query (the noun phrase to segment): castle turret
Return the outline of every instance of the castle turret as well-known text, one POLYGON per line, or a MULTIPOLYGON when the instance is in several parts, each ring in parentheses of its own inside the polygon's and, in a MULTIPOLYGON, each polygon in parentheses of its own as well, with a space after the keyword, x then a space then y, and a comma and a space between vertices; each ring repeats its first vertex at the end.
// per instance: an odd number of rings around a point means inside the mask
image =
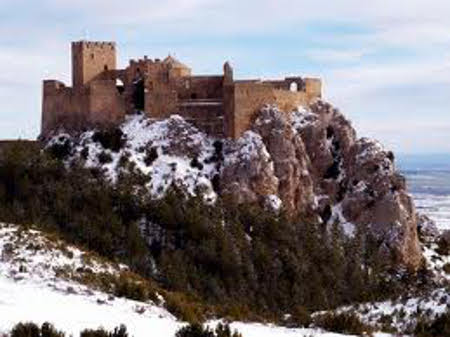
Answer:
POLYGON ((233 69, 228 61, 224 64, 224 84, 229 84, 233 83, 233 69))
POLYGON ((85 85, 102 73, 102 72, 116 69, 116 46, 114 42, 101 42, 80 41, 76 42, 72 42, 72 80, 74 88, 79 88, 85 85))

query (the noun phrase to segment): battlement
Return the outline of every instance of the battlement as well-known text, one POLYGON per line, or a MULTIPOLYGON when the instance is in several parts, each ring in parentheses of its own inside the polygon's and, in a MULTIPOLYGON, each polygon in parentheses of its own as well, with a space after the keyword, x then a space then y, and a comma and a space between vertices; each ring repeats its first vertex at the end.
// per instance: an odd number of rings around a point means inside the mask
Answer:
POLYGON ((111 41, 95 41, 79 40, 81 41, 76 41, 72 42, 72 45, 79 46, 85 46, 86 48, 95 47, 101 47, 99 48, 110 47, 111 49, 115 49, 116 47, 116 43, 111 41))
POLYGON ((78 41, 72 43, 72 82, 74 88, 79 88, 87 84, 105 71, 116 69, 116 47, 114 42, 100 42, 78 41))
POLYGON ((66 88, 65 84, 63 82, 56 80, 44 80, 43 83, 43 88, 44 92, 48 93, 55 92, 55 93, 60 91, 62 89, 66 88))
POLYGON ((116 64, 117 50, 115 42, 83 40, 72 42, 72 88, 57 80, 44 80, 43 85, 42 136, 61 126, 68 131, 75 129, 83 129, 90 126, 106 127, 118 123, 128 114, 142 111, 152 118, 166 118, 173 114, 179 114, 200 128, 213 135, 236 138, 251 127, 257 111, 266 104, 275 104, 286 110, 308 104, 321 96, 322 86, 320 79, 292 76, 279 80, 235 80, 230 62, 224 63, 222 75, 192 75, 190 68, 170 55, 163 59, 150 58, 146 55, 138 59, 131 59, 126 69, 117 69, 116 64))

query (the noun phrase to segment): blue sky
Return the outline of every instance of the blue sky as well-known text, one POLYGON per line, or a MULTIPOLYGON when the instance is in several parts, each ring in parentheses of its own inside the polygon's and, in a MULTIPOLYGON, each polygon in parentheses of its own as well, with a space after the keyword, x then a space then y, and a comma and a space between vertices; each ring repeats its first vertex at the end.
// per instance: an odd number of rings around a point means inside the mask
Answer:
POLYGON ((325 98, 340 108, 352 121, 360 135, 377 138, 394 151, 406 153, 450 153, 450 0, 371 1, 349 0, 168 0, 164 1, 144 0, 125 1, 109 0, 0 0, 0 138, 36 138, 40 127, 41 83, 42 78, 55 78, 70 83, 70 41, 86 38, 94 40, 117 40, 119 47, 119 65, 124 66, 128 59, 142 56, 163 57, 170 53, 191 66, 195 73, 219 73, 225 60, 231 60, 237 77, 281 77, 294 74, 319 76, 323 78, 325 98))

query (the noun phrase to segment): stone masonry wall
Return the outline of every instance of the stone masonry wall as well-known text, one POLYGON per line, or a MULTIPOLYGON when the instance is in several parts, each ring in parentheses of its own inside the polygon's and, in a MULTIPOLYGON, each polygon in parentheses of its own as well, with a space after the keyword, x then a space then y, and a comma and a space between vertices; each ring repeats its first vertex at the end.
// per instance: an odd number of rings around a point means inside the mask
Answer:
POLYGON ((116 69, 116 50, 115 43, 111 42, 94 42, 81 41, 72 43, 72 69, 73 87, 75 88, 80 87, 90 82, 105 71, 116 69))
POLYGON ((88 120, 91 125, 112 125, 122 121, 125 116, 125 102, 117 90, 115 81, 107 80, 102 81, 93 81, 89 87, 89 109, 87 110, 89 114, 88 120))
POLYGON ((137 110, 143 110, 151 118, 163 119, 173 114, 179 114, 212 135, 238 138, 251 127, 256 112, 265 104, 276 104, 281 110, 290 110, 300 105, 308 104, 321 95, 321 81, 317 79, 294 77, 288 77, 283 80, 263 81, 256 80, 244 81, 233 81, 233 70, 228 62, 224 65, 223 75, 203 76, 191 76, 191 69, 170 56, 162 60, 145 58, 137 60, 130 60, 129 66, 121 70, 116 70, 116 47, 114 42, 98 42, 80 41, 72 43, 72 55, 73 87, 66 87, 63 83, 53 80, 44 81, 42 109, 42 136, 56 128, 63 127, 69 131, 94 126, 107 126, 119 123, 127 113, 133 113, 137 110), (117 87, 118 79, 122 85, 117 87))
POLYGON ((115 124, 121 121, 125 114, 125 104, 115 85, 115 81, 95 81, 85 88, 74 89, 70 87, 65 87, 63 83, 56 81, 45 81, 43 91, 44 91, 42 107, 42 119, 41 134, 44 136, 54 129, 63 128, 70 130, 79 130, 87 127, 96 126, 105 126, 115 124))
POLYGON ((86 121, 83 112, 89 110, 89 98, 87 90, 82 90, 74 91, 71 87, 67 87, 61 82, 51 80, 49 81, 44 81, 43 90, 42 115, 41 134, 44 135, 53 130, 62 127, 72 129, 77 129, 82 127, 86 121))
POLYGON ((254 121, 255 113, 266 104, 276 104, 280 109, 288 111, 293 109, 300 105, 304 105, 308 103, 308 96, 304 91, 293 92, 286 90, 277 89, 269 84, 246 82, 236 82, 234 85, 234 106, 232 106, 233 111, 225 113, 227 116, 231 116, 232 120, 229 126, 230 137, 235 138, 239 138, 246 130, 250 129, 251 125, 254 121))
POLYGON ((178 105, 178 114, 196 126, 210 135, 220 137, 224 137, 224 112, 222 100, 216 100, 208 99, 202 100, 196 99, 198 100, 188 100, 180 101, 178 105))

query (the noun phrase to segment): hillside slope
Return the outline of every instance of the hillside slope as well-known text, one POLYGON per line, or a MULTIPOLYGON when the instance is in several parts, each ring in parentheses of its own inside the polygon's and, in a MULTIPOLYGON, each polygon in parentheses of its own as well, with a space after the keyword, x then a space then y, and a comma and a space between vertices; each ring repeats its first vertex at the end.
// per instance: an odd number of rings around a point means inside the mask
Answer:
MULTIPOLYGON (((110 330, 122 323, 126 325, 131 336, 138 337, 150 336, 173 337, 178 329, 187 323, 180 322, 164 308, 151 302, 142 302, 116 297, 65 277, 72 273, 80 273, 80 268, 90 268, 94 274, 105 273, 118 274, 127 267, 102 260, 62 241, 46 235, 38 231, 26 229, 13 225, 0 224, 0 318, 0 332, 7 333, 17 322, 33 322, 39 324, 50 322, 58 329, 64 331, 68 335, 77 336, 82 329, 103 327, 110 330), (63 268, 67 272, 64 274, 59 273, 63 268)), ((246 337, 308 336, 313 337, 345 337, 346 335, 325 332, 319 329, 290 329, 269 325, 234 322, 231 327, 238 330, 246 337)), ((218 321, 211 321, 207 325, 214 326, 218 321)), ((376 334, 376 336, 389 336, 386 334, 376 334)))
POLYGON ((219 197, 228 196, 240 203, 262 205, 275 211, 283 210, 288 217, 299 217, 305 221, 320 223, 329 227, 336 223, 340 224, 347 236, 352 237, 359 231, 372 236, 379 254, 396 265, 403 265, 415 271, 420 265, 422 258, 417 235, 417 221, 414 205, 406 189, 405 179, 396 171, 392 152, 386 150, 377 142, 366 138, 358 139, 352 125, 338 110, 327 103, 319 101, 309 107, 290 112, 279 111, 276 107, 268 106, 258 114, 252 128, 235 141, 227 139, 212 139, 178 116, 159 121, 150 120, 141 115, 130 116, 117 130, 101 131, 92 130, 78 135, 57 133, 47 141, 47 148, 62 152, 67 163, 81 162, 87 167, 102 168, 113 183, 122 172, 139 171, 149 178, 146 184, 153 197, 161 197, 173 183, 182 188, 190 195, 202 194, 206 202, 212 203, 219 197))

